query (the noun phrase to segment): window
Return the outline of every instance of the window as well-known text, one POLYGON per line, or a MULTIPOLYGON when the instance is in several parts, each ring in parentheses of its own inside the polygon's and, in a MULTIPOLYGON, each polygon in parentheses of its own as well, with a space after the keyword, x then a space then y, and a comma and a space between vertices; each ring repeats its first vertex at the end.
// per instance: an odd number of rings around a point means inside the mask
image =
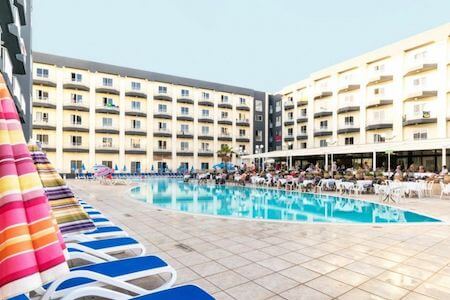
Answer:
POLYGON ((74 82, 81 82, 82 80, 82 74, 72 72, 71 75, 71 81, 74 82))
POLYGON ((221 95, 221 102, 224 103, 228 103, 228 96, 226 95, 221 95))
POLYGON ((345 126, 353 126, 354 124, 354 117, 352 116, 346 116, 344 119, 345 126))
POLYGON ((256 130, 255 133, 256 141, 261 142, 262 142, 263 138, 263 131, 261 130, 256 130))
POLYGON ((221 114, 221 119, 228 119, 228 112, 222 111, 221 114))
POLYGON ((420 51, 422 52, 418 52, 414 54, 413 59, 417 61, 418 60, 422 60, 426 59, 427 55, 427 51, 420 51))
POLYGON ((48 145, 49 141, 49 137, 48 134, 37 134, 36 136, 36 140, 42 144, 43 145, 48 145))
POLYGON ((288 128, 288 136, 293 136, 293 128, 288 128))
POLYGON ((201 165, 201 170, 208 170, 209 168, 209 163, 205 162, 202 162, 201 165))
POLYGON ((255 100, 255 111, 258 112, 263 112, 263 101, 261 100, 255 100))
POLYGON ((424 116, 424 114, 427 110, 427 105, 424 103, 420 103, 422 104, 415 104, 413 108, 413 116, 419 118, 423 118, 424 116))
POLYGON ((131 105, 132 110, 136 111, 140 111, 141 109, 141 102, 137 101, 133 101, 132 100, 131 105))
POLYGON ((70 163, 71 171, 75 173, 77 173, 81 172, 82 168, 82 161, 80 160, 71 160, 70 163))
POLYGON ((181 91, 181 96, 184 97, 188 97, 189 95, 189 90, 183 89, 181 91))
POLYGON ((353 145, 354 143, 354 138, 352 137, 345 137, 345 145, 353 145))
POLYGON ((102 147, 105 148, 112 148, 113 142, 111 137, 103 137, 102 140, 102 147))
POLYGON ((189 150, 189 142, 180 142, 180 150, 183 151, 189 150))
POLYGON ((263 115, 255 115, 255 120, 259 122, 263 121, 263 115))
POLYGON ((307 115, 307 110, 308 109, 304 108, 300 110, 300 116, 302 117, 306 117, 307 115))
POLYGON ((276 119, 275 126, 277 127, 281 126, 281 116, 277 116, 276 119))
POLYGON ((209 127, 207 126, 202 126, 201 131, 202 134, 204 135, 208 135, 209 133, 209 127))
POLYGON ((345 105, 349 105, 353 104, 354 96, 352 95, 345 95, 344 99, 344 103, 345 105))
POLYGON ((300 148, 302 149, 306 149, 307 147, 307 143, 306 142, 302 142, 301 144, 300 142, 300 148))
POLYGON ((140 129, 141 127, 141 121, 139 120, 131 120, 131 124, 133 129, 140 129))
POLYGON ((417 87, 418 86, 425 86, 426 84, 426 77, 419 77, 421 78, 417 78, 413 79, 413 86, 417 87))
POLYGON ((161 94, 167 94, 167 87, 163 86, 159 86, 158 89, 158 93, 161 94))
POLYGON ((239 136, 241 137, 245 137, 246 133, 245 129, 239 129, 239 136))
POLYGON ((289 142, 291 143, 288 143, 287 148, 288 150, 292 150, 293 148, 293 143, 289 142))
POLYGON ((189 125, 187 124, 181 124, 180 127, 180 131, 183 133, 188 133, 189 131, 189 125))
POLYGON ((202 142, 201 145, 201 149, 204 151, 209 151, 209 143, 202 142))
POLYGON ((373 90, 373 94, 376 95, 383 95, 385 90, 383 87, 378 87, 380 88, 374 88, 373 90))
POLYGON ((228 133, 228 128, 225 127, 221 127, 221 134, 226 136, 230 135, 228 133))
POLYGON ((181 107, 181 114, 184 115, 189 115, 189 108, 187 107, 181 107))
POLYGON ((321 139, 323 140, 320 140, 320 147, 327 147, 327 141, 325 139, 321 139))
POLYGON ((112 161, 102 161, 102 165, 106 166, 112 169, 112 161))
POLYGON ((131 161, 130 166, 130 172, 133 173, 139 173, 141 170, 141 162, 139 161, 131 161))
POLYGON ((140 139, 136 138, 131 138, 133 139, 130 139, 131 148, 135 149, 139 149, 141 148, 140 139))
POLYGON ((158 112, 163 113, 167 112, 167 105, 163 104, 159 104, 158 107, 158 112))
POLYGON ((246 98, 240 97, 239 100, 240 105, 246 105, 246 98))
POLYGON ((48 123, 49 119, 48 113, 44 112, 36 112, 36 121, 41 122, 48 123))
POLYGON ((102 126, 105 127, 112 127, 112 118, 108 118, 104 117, 102 119, 102 126))
POLYGON ((272 114, 273 112, 273 106, 271 105, 269 105, 269 114, 272 114))
POLYGON ((308 126, 304 125, 300 127, 300 130, 301 134, 306 134, 307 132, 307 127, 308 126))
POLYGON ((373 71, 379 72, 383 72, 385 69, 385 65, 383 64, 378 64, 380 65, 375 65, 373 69, 375 70, 373 71))
POLYGON ((413 133, 413 140, 426 140, 427 138, 427 131, 425 130, 421 130, 423 131, 418 131, 413 133))
POLYGON ((373 120, 376 121, 384 121, 385 119, 385 111, 383 110, 377 110, 373 112, 373 120))
POLYGON ((37 97, 40 100, 48 100, 49 95, 47 91, 39 90, 36 91, 37 97))
POLYGON ((209 99, 210 95, 210 94, 206 92, 202 92, 202 99, 207 100, 209 99))
POLYGON ((385 141, 385 137, 379 134, 374 134, 373 137, 374 143, 384 143, 385 141))
POLYGON ((322 130, 326 130, 328 127, 328 121, 326 120, 322 121, 320 121, 320 129, 322 130))
POLYGON ((293 112, 289 112, 288 115, 288 120, 293 120, 293 112))
POLYGON ((114 106, 114 103, 112 98, 104 97, 103 98, 103 106, 108 107, 114 106))
POLYGON ((280 112, 281 110, 281 101, 277 101, 276 104, 276 112, 280 112))
POLYGON ((71 96, 71 103, 74 104, 81 104, 83 101, 83 96, 79 94, 72 93, 71 96))
POLYGON ((167 148, 167 142, 165 141, 159 140, 158 143, 158 149, 162 150, 166 150, 167 148))
POLYGON ((49 70, 47 69, 41 68, 37 68, 36 73, 38 78, 39 77, 44 78, 48 78, 49 76, 49 70))
POLYGON ((81 146, 82 144, 82 137, 80 136, 70 136, 70 141, 72 146, 81 146))
POLYGON ((159 130, 162 131, 167 131, 167 123, 161 122, 159 122, 158 125, 159 130))
POLYGON ((103 84, 103 86, 112 87, 113 83, 113 79, 111 78, 103 78, 102 82, 103 84))
POLYGON ((71 115, 71 121, 72 125, 81 125, 82 123, 82 117, 79 115, 71 115))
POLYGON ((131 89, 135 91, 139 91, 141 88, 141 83, 139 82, 131 82, 131 89))
POLYGON ((204 117, 208 117, 209 115, 209 110, 205 109, 202 109, 202 116, 204 117))

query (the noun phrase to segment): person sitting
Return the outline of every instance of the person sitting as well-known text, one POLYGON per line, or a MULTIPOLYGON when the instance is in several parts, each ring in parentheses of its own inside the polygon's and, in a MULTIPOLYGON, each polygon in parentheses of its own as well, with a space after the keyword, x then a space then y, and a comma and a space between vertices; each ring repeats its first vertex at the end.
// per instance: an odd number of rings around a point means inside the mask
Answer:
POLYGON ((439 175, 444 176, 448 175, 448 170, 445 164, 444 166, 443 164, 441 172, 440 171, 439 175))

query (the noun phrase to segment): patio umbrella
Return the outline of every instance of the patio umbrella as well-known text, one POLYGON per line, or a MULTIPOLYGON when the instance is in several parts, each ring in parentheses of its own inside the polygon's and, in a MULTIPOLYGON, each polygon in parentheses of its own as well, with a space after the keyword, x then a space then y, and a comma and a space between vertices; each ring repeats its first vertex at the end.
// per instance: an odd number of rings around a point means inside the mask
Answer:
POLYGON ((47 198, 26 145, 16 108, 2 76, 0 73, 0 234, 0 298, 3 299, 29 292, 47 283, 56 279, 69 271, 63 251, 64 244, 60 238, 59 230, 51 213, 47 198))
POLYGON ((114 169, 116 171, 120 170, 119 169, 117 165, 116 163, 114 169))
POLYGON ((38 145, 29 145, 29 149, 31 152, 31 156, 38 172, 42 184, 49 201, 53 214, 59 226, 59 228, 62 234, 70 234, 79 233, 85 231, 94 230, 96 227, 88 215, 81 206, 64 180, 49 161, 45 153, 41 151, 38 145))
POLYGON ((151 168, 151 171, 154 171, 154 166, 152 164, 151 168))
POLYGON ((124 164, 123 168, 123 172, 126 172, 127 170, 126 166, 124 164))
POLYGON ((86 169, 84 162, 82 165, 82 169, 81 167, 82 171, 83 171, 87 170, 86 169))
POLYGON ((109 175, 113 173, 113 170, 110 168, 106 166, 101 165, 96 167, 94 175, 97 177, 100 177, 109 175))

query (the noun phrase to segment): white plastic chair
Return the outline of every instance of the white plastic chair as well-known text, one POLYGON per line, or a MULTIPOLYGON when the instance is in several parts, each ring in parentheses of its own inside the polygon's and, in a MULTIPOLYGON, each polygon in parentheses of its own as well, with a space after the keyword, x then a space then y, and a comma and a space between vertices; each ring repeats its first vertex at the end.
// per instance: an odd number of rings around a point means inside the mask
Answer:
POLYGON ((441 189, 441 193, 440 198, 443 199, 441 198, 445 195, 450 195, 450 184, 444 184, 441 180, 440 185, 441 189))

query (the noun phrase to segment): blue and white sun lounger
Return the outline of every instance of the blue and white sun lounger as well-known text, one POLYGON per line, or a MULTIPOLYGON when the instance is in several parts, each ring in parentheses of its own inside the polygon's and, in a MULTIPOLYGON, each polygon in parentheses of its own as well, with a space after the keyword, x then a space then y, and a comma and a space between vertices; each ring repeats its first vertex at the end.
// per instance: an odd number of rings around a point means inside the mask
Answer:
POLYGON ((102 226, 104 227, 99 227, 92 231, 86 232, 79 234, 65 235, 63 239, 67 242, 84 242, 111 238, 124 237, 129 237, 128 233, 117 226, 102 226))
POLYGON ((181 286, 175 287, 163 290, 159 290, 146 294, 133 297, 122 293, 99 287, 89 287, 77 290, 67 295, 63 300, 68 300, 77 299, 82 297, 95 296, 108 299, 127 300, 214 300, 213 297, 199 287, 194 285, 185 285, 181 286))
POLYGON ((141 256, 94 264, 72 268, 68 274, 59 278, 53 282, 35 291, 42 295, 42 300, 46 300, 63 297, 71 292, 91 286, 102 286, 107 285, 116 288, 120 288, 133 293, 141 295, 150 293, 151 291, 130 283, 129 281, 146 277, 165 273, 170 274, 170 279, 157 289, 165 289, 171 287, 176 280, 176 271, 164 261, 158 257, 154 256, 141 256))

